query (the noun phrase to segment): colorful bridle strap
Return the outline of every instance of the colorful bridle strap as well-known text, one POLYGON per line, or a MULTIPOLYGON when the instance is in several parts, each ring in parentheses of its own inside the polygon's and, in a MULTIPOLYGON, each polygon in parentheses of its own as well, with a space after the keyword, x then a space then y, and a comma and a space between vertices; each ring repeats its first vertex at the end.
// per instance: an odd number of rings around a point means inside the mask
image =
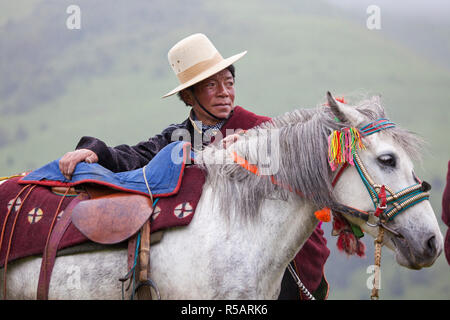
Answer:
POLYGON ((357 152, 354 155, 355 162, 355 166, 370 196, 375 208, 375 214, 377 217, 382 213, 390 222, 398 214, 408 208, 424 200, 430 199, 428 191, 432 188, 427 182, 423 181, 403 189, 397 192, 392 191, 388 186, 375 184, 362 163, 357 152), (387 191, 391 195, 387 197, 387 191), (388 209, 387 206, 393 206, 388 209))
MULTIPOLYGON (((430 199, 428 191, 432 188, 427 182, 418 180, 415 176, 415 178, 418 183, 403 189, 397 192, 392 191, 388 186, 384 185, 375 184, 373 180, 364 166, 357 152, 355 150, 353 155, 355 166, 371 198, 375 208, 375 214, 378 218, 382 213, 387 220, 393 220, 396 215, 410 207, 424 200, 430 199), (387 196, 386 190, 391 195, 387 196), (387 206, 393 206, 388 209, 387 206)), ((359 130, 362 136, 367 136, 385 129, 395 127, 395 124, 386 119, 382 118, 375 121, 365 126, 359 130)))
POLYGON ((381 118, 363 127, 359 130, 361 135, 363 136, 367 136, 382 130, 395 127, 395 124, 387 119, 383 118, 381 118))

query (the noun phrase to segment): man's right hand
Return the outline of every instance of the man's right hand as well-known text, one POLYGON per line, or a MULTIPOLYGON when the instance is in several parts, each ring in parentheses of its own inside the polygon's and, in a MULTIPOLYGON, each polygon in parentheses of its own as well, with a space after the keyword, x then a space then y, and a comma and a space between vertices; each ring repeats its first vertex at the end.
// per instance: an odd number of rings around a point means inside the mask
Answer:
POLYGON ((80 162, 84 161, 88 163, 94 163, 98 162, 98 156, 93 151, 86 149, 81 149, 66 153, 59 161, 59 166, 60 170, 66 179, 70 180, 77 164, 80 162))

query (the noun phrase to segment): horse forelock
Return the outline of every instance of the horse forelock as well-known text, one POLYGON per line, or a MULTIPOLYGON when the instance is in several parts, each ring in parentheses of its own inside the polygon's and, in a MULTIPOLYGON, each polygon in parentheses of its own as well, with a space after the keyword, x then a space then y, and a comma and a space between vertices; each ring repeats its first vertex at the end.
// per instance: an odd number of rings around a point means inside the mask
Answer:
MULTIPOLYGON (((254 160, 250 163, 258 167, 260 163, 253 150, 246 145, 263 132, 277 131, 280 150, 278 170, 273 174, 273 178, 299 192, 318 208, 329 207, 334 207, 337 203, 332 194, 332 172, 328 163, 328 137, 333 130, 339 130, 349 125, 345 123, 336 122, 335 117, 327 106, 321 105, 315 108, 307 109, 297 109, 286 113, 247 131, 245 135, 246 139, 240 139, 233 144, 233 148, 242 158, 254 160)), ((296 194, 274 183, 270 176, 264 175, 258 176, 234 162, 218 164, 213 161, 204 161, 201 165, 208 171, 208 181, 216 194, 216 198, 220 209, 227 217, 231 217, 233 212, 246 220, 256 219, 259 215, 264 199, 277 199, 286 201, 296 194)), ((418 158, 422 144, 420 139, 414 134, 399 127, 395 127, 383 132, 394 137, 396 142, 412 156, 418 158)), ((360 101, 355 107, 368 120, 361 127, 375 120, 386 117, 385 110, 381 105, 378 96, 360 101)), ((216 151, 223 150, 221 146, 208 146, 202 153, 202 158, 211 158, 216 151)))
MULTIPOLYGON (((418 135, 408 130, 403 128, 397 124, 394 128, 390 128, 381 132, 380 135, 384 135, 392 137, 395 142, 414 160, 421 160, 424 148, 426 145, 425 141, 418 135)), ((385 110, 381 103, 379 96, 374 96, 368 99, 365 99, 359 102, 356 107, 359 112, 364 115, 368 122, 362 124, 361 127, 381 118, 389 118, 385 110)))

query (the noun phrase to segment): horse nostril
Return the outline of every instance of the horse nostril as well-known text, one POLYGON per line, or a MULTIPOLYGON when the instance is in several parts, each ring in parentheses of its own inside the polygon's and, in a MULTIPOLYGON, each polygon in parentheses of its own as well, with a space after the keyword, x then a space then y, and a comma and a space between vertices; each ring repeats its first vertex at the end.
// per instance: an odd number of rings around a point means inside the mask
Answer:
POLYGON ((434 235, 428 239, 427 244, 427 249, 428 249, 430 254, 433 255, 434 255, 437 249, 436 237, 434 235))

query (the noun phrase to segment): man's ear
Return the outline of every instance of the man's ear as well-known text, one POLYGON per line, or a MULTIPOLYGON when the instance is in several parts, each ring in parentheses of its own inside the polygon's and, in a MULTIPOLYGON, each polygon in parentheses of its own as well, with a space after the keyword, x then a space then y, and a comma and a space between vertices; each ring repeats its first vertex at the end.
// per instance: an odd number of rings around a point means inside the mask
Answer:
POLYGON ((332 112, 340 122, 347 123, 352 127, 358 127, 362 123, 363 123, 365 119, 363 115, 353 107, 339 102, 334 99, 330 92, 327 92, 327 96, 328 104, 332 112))
POLYGON ((186 105, 191 106, 195 105, 194 104, 194 99, 190 90, 189 89, 185 89, 181 91, 180 92, 180 96, 183 101, 186 105))

